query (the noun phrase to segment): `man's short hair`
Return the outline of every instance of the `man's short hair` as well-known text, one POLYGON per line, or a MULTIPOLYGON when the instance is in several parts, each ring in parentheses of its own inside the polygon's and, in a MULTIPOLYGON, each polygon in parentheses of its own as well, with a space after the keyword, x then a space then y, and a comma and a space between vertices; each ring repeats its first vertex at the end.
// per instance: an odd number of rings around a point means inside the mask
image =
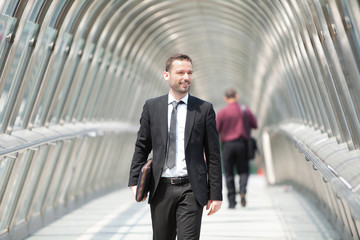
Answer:
POLYGON ((171 68, 171 66, 173 62, 173 61, 178 60, 184 60, 189 61, 192 65, 192 61, 191 59, 188 55, 179 53, 177 53, 172 55, 167 59, 165 69, 165 71, 169 72, 171 68))
POLYGON ((236 92, 234 89, 230 88, 231 89, 226 90, 225 95, 226 98, 230 99, 231 98, 235 98, 237 93, 236 92))

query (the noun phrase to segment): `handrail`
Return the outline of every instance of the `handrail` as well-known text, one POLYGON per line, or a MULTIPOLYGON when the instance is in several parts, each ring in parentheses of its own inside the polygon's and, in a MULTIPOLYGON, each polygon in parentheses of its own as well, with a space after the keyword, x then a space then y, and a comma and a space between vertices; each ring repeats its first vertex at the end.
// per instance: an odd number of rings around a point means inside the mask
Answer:
POLYGON ((8 155, 41 145, 56 141, 74 138, 84 136, 89 136, 94 137, 98 135, 111 134, 115 134, 121 132, 137 132, 138 126, 122 122, 101 122, 99 123, 81 123, 58 125, 47 127, 34 128, 31 130, 21 130, 13 131, 11 135, 5 134, 0 134, 0 156, 8 155))
POLYGON ((337 151, 345 154, 349 152, 347 148, 345 149, 341 145, 336 143, 329 138, 327 139, 321 136, 322 134, 312 129, 299 124, 290 123, 288 124, 283 124, 280 128, 280 132, 286 135, 286 137, 292 141, 295 145, 305 156, 305 160, 310 161, 315 166, 314 170, 319 170, 323 177, 324 182, 329 183, 338 198, 342 198, 348 205, 351 209, 351 212, 354 218, 360 219, 360 197, 356 192, 357 186, 352 186, 352 183, 348 182, 342 172, 336 171, 336 167, 327 163, 329 157, 337 151), (310 142, 315 140, 307 140, 310 133, 313 139, 317 139, 315 136, 322 140, 317 140, 317 146, 323 145, 317 149, 311 149, 315 144, 306 143, 306 141, 310 142), (304 132, 308 132, 308 134, 304 134, 304 132), (322 148, 322 152, 318 150, 322 148))
POLYGON ((342 198, 347 202, 349 206, 352 210, 352 214, 358 219, 360 219, 360 199, 356 197, 353 191, 353 187, 332 168, 328 165, 324 164, 322 160, 318 157, 303 143, 299 140, 293 139, 296 145, 302 153, 304 153, 306 159, 312 162, 316 168, 316 169, 320 171, 324 178, 324 181, 328 182, 336 193, 338 197, 342 198))

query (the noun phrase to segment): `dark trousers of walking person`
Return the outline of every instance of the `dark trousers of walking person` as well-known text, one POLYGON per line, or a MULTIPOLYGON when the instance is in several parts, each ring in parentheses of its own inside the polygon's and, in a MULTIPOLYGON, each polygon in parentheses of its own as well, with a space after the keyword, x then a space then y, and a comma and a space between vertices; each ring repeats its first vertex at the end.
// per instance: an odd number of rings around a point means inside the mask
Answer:
POLYGON ((197 201, 189 183, 183 184, 172 184, 165 182, 161 177, 157 191, 150 205, 151 207, 151 212, 153 232, 153 240, 175 240, 176 235, 178 240, 198 240, 200 236, 201 223, 203 208, 197 201))
POLYGON ((237 172, 240 176, 239 184, 240 186, 240 194, 242 197, 242 205, 244 206, 246 203, 243 197, 245 196, 247 190, 246 189, 248 181, 249 173, 249 162, 247 158, 247 143, 245 139, 242 138, 231 141, 222 142, 222 146, 223 162, 227 188, 228 194, 229 207, 234 208, 236 204, 236 196, 235 179, 234 168, 236 167, 237 172))

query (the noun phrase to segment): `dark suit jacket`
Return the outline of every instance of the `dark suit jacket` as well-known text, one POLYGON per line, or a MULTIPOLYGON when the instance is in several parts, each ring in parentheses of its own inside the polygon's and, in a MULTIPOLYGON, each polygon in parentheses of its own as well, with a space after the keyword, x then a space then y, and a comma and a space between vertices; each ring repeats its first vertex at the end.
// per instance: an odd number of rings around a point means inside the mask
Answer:
MULTIPOLYGON (((215 114, 211 103, 202 100, 189 95, 188 101, 185 131, 185 155, 189 180, 196 198, 200 205, 205 206, 208 200, 222 200, 222 178, 220 157, 219 138, 216 127, 215 114)), ((142 166, 146 161, 151 151, 153 151, 153 169, 150 184, 150 188, 149 203, 150 203, 156 191, 162 172, 165 160, 168 129, 167 117, 168 111, 168 95, 163 96, 147 100, 143 108, 134 154, 132 161, 128 185, 131 186, 137 185, 140 170, 142 166)))

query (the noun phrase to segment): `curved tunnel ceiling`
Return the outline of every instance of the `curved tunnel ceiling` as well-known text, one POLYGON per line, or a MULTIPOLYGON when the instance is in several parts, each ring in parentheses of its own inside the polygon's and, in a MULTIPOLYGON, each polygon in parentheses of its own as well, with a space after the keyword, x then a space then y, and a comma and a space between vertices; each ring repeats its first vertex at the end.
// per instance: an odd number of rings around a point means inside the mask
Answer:
MULTIPOLYGON (((252 108, 260 120, 261 125, 275 124, 290 119, 307 124, 328 133, 330 137, 335 135, 341 143, 341 138, 349 138, 349 134, 331 125, 331 121, 346 121, 345 117, 327 116, 330 120, 322 119, 316 109, 321 108, 320 112, 330 108, 332 112, 341 109, 341 103, 333 103, 331 99, 345 89, 332 90, 328 87, 322 90, 316 90, 327 83, 322 82, 314 83, 318 79, 336 78, 345 81, 346 73, 339 62, 324 61, 335 52, 336 28, 353 31, 354 36, 359 33, 357 23, 351 22, 346 25, 335 25, 334 18, 343 16, 338 16, 337 6, 341 5, 354 20, 359 14, 357 1, 330 3, 326 1, 262 1, 245 0, 239 1, 194 0, 188 1, 116 1, 106 4, 102 1, 94 1, 90 7, 103 6, 104 8, 95 24, 86 26, 92 29, 85 32, 95 31, 100 40, 96 42, 97 38, 87 38, 96 44, 100 43, 119 57, 119 63, 124 70, 120 77, 130 81, 130 89, 137 85, 140 89, 132 91, 134 97, 130 96, 136 103, 131 106, 140 108, 146 98, 158 95, 167 91, 167 87, 161 75, 166 57, 175 52, 183 52, 189 54, 194 60, 194 81, 191 93, 212 102, 217 110, 224 105, 223 94, 228 87, 234 87, 239 91, 240 102, 247 104, 252 108), (108 22, 99 23, 104 17, 108 17, 108 22), (335 72, 328 68, 336 68, 335 72)), ((359 101, 352 101, 350 110, 343 109, 354 115, 359 106, 359 101)), ((130 110, 131 115, 128 119, 135 120, 139 113, 130 110)), ((348 121, 356 122, 359 114, 348 121)), ((359 90, 359 84, 355 80, 354 87, 359 90)), ((351 74, 358 77, 360 73, 356 71, 351 74)))
MULTIPOLYGON (((238 2, 216 1, 168 1, 157 3, 150 1, 145 1, 137 5, 133 12, 142 12, 133 19, 123 32, 119 42, 125 44, 122 57, 141 61, 140 57, 150 59, 158 68, 153 69, 155 76, 159 76, 160 82, 164 63, 168 55, 174 52, 183 52, 189 54, 194 59, 195 80, 193 86, 192 93, 208 100, 219 106, 223 104, 223 94, 225 89, 230 86, 236 86, 242 99, 251 99, 253 86, 253 70, 256 63, 256 49, 261 43, 258 38, 259 30, 251 16, 255 14, 251 8, 252 2, 236 1, 238 2), (143 51, 141 55, 135 56, 139 51, 143 51)), ((119 28, 124 27, 120 21, 119 28)))
MULTIPOLYGON (((228 86, 238 89, 240 103, 248 104, 257 117, 259 128, 255 133, 261 151, 257 160, 262 163, 270 183, 290 181, 315 191, 321 200, 325 189, 330 192, 325 195, 335 197, 327 202, 336 209, 344 208, 344 215, 351 209, 348 219, 335 217, 344 228, 358 234, 358 228, 347 226, 359 223, 360 160, 360 13, 358 0, 54 0, 0 0, 0 161, 4 180, 0 184, 5 201, 0 206, 0 212, 13 211, 0 220, 0 235, 10 229, 21 229, 10 219, 18 214, 16 205, 29 210, 30 215, 41 218, 40 209, 53 212, 51 207, 62 209, 63 204, 78 197, 86 199, 84 193, 96 196, 95 192, 124 183, 127 176, 142 107, 146 99, 167 93, 169 87, 163 78, 164 64, 169 55, 178 52, 189 54, 193 58, 194 76, 191 94, 212 102, 216 111, 225 105, 223 95, 228 86), (37 185, 26 180, 27 176, 42 180, 37 185), (47 190, 53 195, 53 203, 45 201, 47 190), (45 167, 40 164, 35 172, 29 163, 47 163, 45 167), (58 172, 49 186, 54 168, 58 172), (16 189, 6 181, 20 183, 16 189), (29 198, 19 195, 23 188, 29 198), (12 169, 23 169, 25 174, 20 174, 12 169), (22 204, 30 199, 33 204, 22 204), (52 183, 62 183, 56 187, 52 183)), ((29 215, 23 214, 17 223, 23 224, 29 215)), ((328 211, 328 206, 318 202, 328 211)))
MULTIPOLYGON (((106 9, 114 13, 110 18, 106 26, 101 25, 102 29, 113 31, 111 38, 108 31, 100 32, 100 39, 110 40, 113 36, 117 36, 112 43, 116 42, 115 53, 119 53, 120 57, 133 65, 137 72, 150 72, 149 76, 157 78, 162 92, 168 88, 162 80, 163 65, 168 55, 175 52, 183 52, 189 54, 194 60, 195 79, 192 91, 193 94, 211 101, 217 106, 223 105, 223 94, 226 87, 237 86, 242 100, 248 103, 252 97, 254 68, 256 64, 256 51, 261 44, 259 37, 261 23, 256 23, 253 17, 256 6, 252 1, 237 1, 233 2, 223 1, 165 1, 161 2, 155 1, 131 1, 123 3, 113 3, 115 7, 119 7, 115 12, 113 8, 106 9)), ((88 27, 96 28, 96 24, 88 27)), ((101 4, 97 1, 92 4, 101 4)), ((95 39, 87 39, 92 42, 95 39)))
MULTIPOLYGON (((1 4, 2 12, 20 19, 18 32, 30 21, 36 21, 40 26, 38 35, 39 39, 46 39, 49 28, 53 29, 52 37, 56 35, 56 43, 51 44, 54 51, 51 57, 44 81, 59 81, 57 88, 50 89, 57 100, 50 103, 45 122, 55 123, 73 121, 84 121, 101 116, 102 111, 94 110, 86 100, 102 83, 102 76, 107 76, 109 83, 105 86, 110 89, 109 99, 103 98, 103 105, 108 105, 111 97, 116 101, 115 110, 102 117, 107 120, 117 120, 137 123, 144 100, 165 93, 169 89, 162 77, 165 61, 170 54, 181 51, 193 57, 194 71, 194 81, 190 93, 211 102, 217 110, 224 105, 223 94, 228 87, 235 87, 239 94, 240 102, 249 105, 258 118, 261 132, 263 127, 290 121, 310 126, 337 139, 339 143, 346 142, 351 150, 360 147, 360 128, 358 124, 360 116, 360 101, 357 95, 360 91, 359 74, 359 6, 358 1, 296 0, 273 1, 267 0, 197 0, 167 1, 133 0, 53 1, 35 0, 29 3, 20 1, 6 1, 1 4), (51 67, 61 64, 61 58, 67 58, 62 72, 51 67), (80 87, 85 83, 85 91, 80 87), (67 56, 63 54, 64 48, 67 56)), ((10 68, 6 68, 2 76, 10 76, 10 68)), ((37 55, 41 50, 36 46, 34 51, 37 55)), ((16 113, 9 106, 6 111, 16 113)), ((39 107, 42 103, 35 103, 35 109, 39 107)), ((20 46, 15 38, 15 48, 20 46)), ((10 56, 14 56, 15 52, 10 52, 10 56)))

